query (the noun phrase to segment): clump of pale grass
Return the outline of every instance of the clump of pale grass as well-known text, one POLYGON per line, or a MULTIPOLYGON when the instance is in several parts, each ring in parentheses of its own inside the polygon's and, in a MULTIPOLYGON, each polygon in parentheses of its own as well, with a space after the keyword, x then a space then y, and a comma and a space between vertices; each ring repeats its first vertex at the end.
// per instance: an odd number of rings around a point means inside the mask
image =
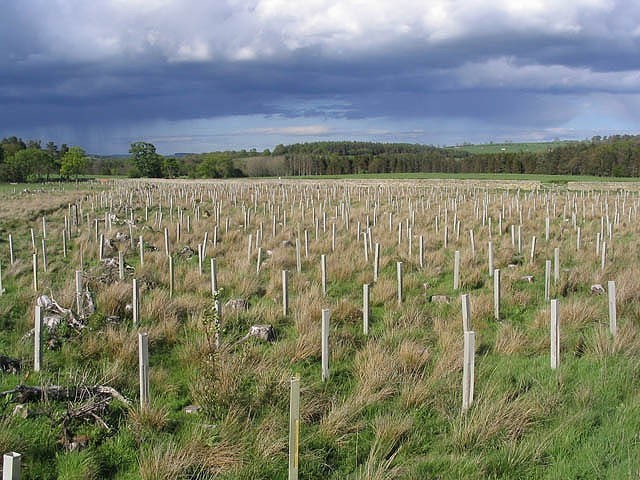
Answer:
POLYGON ((602 308, 597 298, 590 297, 588 298, 570 298, 564 299, 559 302, 559 312, 561 325, 573 328, 581 328, 591 323, 598 322, 602 315, 602 308))
POLYGON ((394 394, 394 388, 388 387, 371 393, 367 393, 360 389, 342 400, 341 402, 335 401, 329 411, 322 419, 320 423, 320 431, 327 436, 335 438, 339 443, 345 440, 348 435, 360 430, 364 427, 364 421, 358 417, 366 407, 383 401, 394 394))
POLYGON ((605 358, 608 356, 616 354, 622 354, 628 357, 634 357, 640 353, 640 336, 636 326, 626 322, 617 326, 617 333, 615 337, 612 336, 608 327, 601 326, 594 329, 592 333, 588 338, 586 344, 586 351, 597 358, 605 358))
POLYGON ((399 346, 397 354, 400 368, 404 376, 422 375, 431 358, 431 353, 429 349, 422 344, 410 339, 404 339, 399 346))
POLYGON ((376 392, 384 388, 391 388, 395 389, 395 383, 397 379, 397 372, 395 359, 390 353, 376 342, 371 341, 360 350, 356 354, 354 361, 354 376, 358 382, 358 388, 363 394, 376 392))
POLYGON ((450 319, 438 317, 434 319, 433 325, 437 338, 438 354, 435 359, 432 377, 434 381, 442 379, 452 374, 460 371, 462 367, 462 360, 463 336, 462 327, 461 323, 451 321, 450 319))
POLYGON ((632 303, 640 303, 640 288, 638 288, 638 280, 640 277, 640 268, 637 267, 635 263, 632 263, 617 275, 616 280, 616 298, 618 305, 623 306, 632 303))
POLYGON ((363 409, 370 405, 383 401, 396 393, 398 386, 398 374, 391 354, 375 342, 370 342, 356 354, 354 362, 354 375, 357 381, 356 387, 351 395, 343 399, 342 403, 334 403, 331 409, 321 420, 320 429, 324 434, 335 437, 340 441, 348 435, 362 428, 363 424, 358 418, 363 409))
POLYGON ((499 392, 493 386, 476 393, 474 405, 469 410, 452 421, 451 436, 451 441, 455 448, 461 451, 471 448, 482 448, 495 440, 516 441, 532 428, 543 418, 548 415, 551 404, 538 394, 530 393, 518 394, 518 392, 499 392))
POLYGON ((293 317, 293 321, 296 331, 296 345, 295 352, 291 360, 292 362, 320 355, 320 343, 321 313, 323 306, 323 298, 321 293, 318 288, 311 287, 305 295, 297 295, 293 300, 291 309, 293 317))
POLYGON ((204 270, 202 275, 200 275, 196 266, 195 268, 184 271, 183 275, 176 276, 175 287, 175 297, 180 298, 184 293, 210 291, 210 274, 207 274, 204 270))
POLYGON ((148 444, 144 443, 138 459, 140 479, 145 480, 168 480, 187 479, 189 471, 193 466, 196 461, 195 454, 187 449, 178 447, 172 440, 163 440, 156 443, 148 444))
POLYGON ((142 319, 152 323, 165 320, 177 320, 177 313, 172 301, 169 296, 168 290, 152 289, 141 296, 140 314, 142 319))
POLYGON ((395 278, 393 279, 386 277, 380 277, 370 291, 371 301, 372 304, 392 305, 397 301, 397 284, 395 278))
POLYGON ((102 312, 108 315, 116 315, 122 318, 125 316, 125 307, 132 302, 132 289, 131 284, 122 282, 114 282, 114 283, 100 287, 96 294, 96 305, 100 310, 102 312))
POLYGON ((253 447, 265 460, 270 460, 278 455, 284 455, 288 447, 288 433, 286 429, 287 420, 283 416, 276 413, 272 413, 265 416, 256 429, 257 433, 253 447))
POLYGON ((128 413, 128 424, 140 439, 144 439, 146 431, 156 432, 161 431, 168 425, 169 419, 169 410, 164 406, 156 402, 152 401, 150 405, 143 407, 139 405, 130 406, 128 413))
POLYGON ((511 355, 523 352, 527 348, 528 340, 526 334, 519 328, 510 323, 506 322, 499 324, 496 332, 496 336, 494 348, 495 353, 506 355, 511 355))
POLYGON ((355 477, 357 480, 390 480, 398 478, 402 475, 404 469, 398 465, 394 465, 396 457, 400 450, 402 441, 408 434, 412 427, 412 421, 411 417, 392 414, 380 416, 376 418, 374 423, 375 437, 366 461, 359 469, 355 477))

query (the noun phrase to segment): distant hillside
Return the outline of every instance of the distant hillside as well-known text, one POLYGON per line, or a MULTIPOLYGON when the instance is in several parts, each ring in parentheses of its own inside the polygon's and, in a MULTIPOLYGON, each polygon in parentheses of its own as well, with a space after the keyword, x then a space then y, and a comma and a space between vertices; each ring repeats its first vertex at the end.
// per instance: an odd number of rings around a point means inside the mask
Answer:
POLYGON ((581 142, 573 141, 554 141, 552 142, 526 142, 514 143, 510 142, 502 143, 476 144, 466 144, 447 147, 456 151, 462 151, 474 154, 499 153, 536 153, 547 152, 557 148, 581 142))
POLYGON ((380 173, 437 173, 490 173, 582 175, 636 177, 640 175, 640 136, 594 137, 591 141, 575 142, 560 142, 480 145, 440 148, 432 146, 406 144, 358 142, 320 142, 297 144, 287 146, 279 145, 273 152, 284 156, 284 169, 287 175, 321 175, 380 173))

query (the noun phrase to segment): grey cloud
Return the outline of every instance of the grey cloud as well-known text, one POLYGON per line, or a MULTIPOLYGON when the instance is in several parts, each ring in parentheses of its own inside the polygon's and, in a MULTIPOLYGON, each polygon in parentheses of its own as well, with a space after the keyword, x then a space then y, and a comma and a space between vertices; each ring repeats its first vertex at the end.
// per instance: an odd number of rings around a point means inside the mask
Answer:
MULTIPOLYGON (((395 13, 382 2, 371 3, 371 11, 361 11, 363 18, 350 17, 355 8, 351 2, 335 2, 325 8, 298 4, 285 11, 283 0, 257 0, 246 4, 242 2, 171 1, 155 2, 114 0, 98 2, 10 0, 3 5, 0 35, 0 134, 11 134, 17 128, 35 131, 57 126, 81 131, 89 125, 104 129, 144 122, 249 115, 332 118, 358 120, 369 118, 470 120, 491 125, 515 125, 539 128, 563 125, 581 111, 576 96, 601 92, 630 96, 640 92, 640 7, 631 2, 594 2, 565 6, 551 2, 541 2, 547 10, 519 13, 502 7, 466 8, 464 2, 432 3, 453 6, 442 21, 427 12, 424 2, 400 1, 395 13), (332 12, 334 24, 323 20, 325 12, 332 12), (387 22, 377 14, 390 15, 387 22)), ((523 2, 524 9, 536 5, 523 2)))

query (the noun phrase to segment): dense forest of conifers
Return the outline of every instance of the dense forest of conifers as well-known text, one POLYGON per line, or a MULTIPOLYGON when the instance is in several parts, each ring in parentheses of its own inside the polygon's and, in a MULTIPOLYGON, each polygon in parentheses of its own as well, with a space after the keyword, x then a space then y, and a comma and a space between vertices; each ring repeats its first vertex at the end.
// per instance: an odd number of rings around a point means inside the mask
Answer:
POLYGON ((277 146, 273 154, 284 156, 284 167, 287 175, 349 174, 415 172, 554 174, 636 177, 640 175, 640 136, 613 136, 605 138, 595 136, 591 141, 568 143, 545 152, 491 153, 475 154, 456 149, 417 145, 352 142, 324 142, 277 146))
POLYGON ((247 150, 164 156, 156 154, 153 144, 139 143, 149 147, 145 154, 148 158, 87 156, 80 165, 72 164, 68 154, 69 149, 64 143, 60 149, 51 141, 43 148, 39 141, 23 141, 15 137, 6 138, 0 141, 0 181, 19 181, 44 179, 58 172, 83 173, 99 175, 149 176, 200 178, 213 178, 247 176, 294 176, 420 172, 548 174, 640 177, 640 136, 617 135, 608 137, 595 137, 589 141, 566 143, 542 152, 526 152, 471 153, 463 149, 399 143, 383 143, 344 141, 303 143, 276 146, 273 152, 247 150), (154 165, 153 176, 140 166, 154 165), (66 161, 76 169, 62 168, 66 161))

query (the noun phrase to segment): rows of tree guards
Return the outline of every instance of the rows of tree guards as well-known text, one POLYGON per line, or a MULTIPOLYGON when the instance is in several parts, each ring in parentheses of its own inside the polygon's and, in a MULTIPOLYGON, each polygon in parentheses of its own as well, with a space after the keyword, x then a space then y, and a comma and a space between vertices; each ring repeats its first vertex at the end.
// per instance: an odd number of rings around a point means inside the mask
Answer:
POLYGON ((227 178, 247 176, 296 176, 381 173, 410 173, 414 172, 544 174, 640 177, 640 136, 616 135, 608 137, 595 137, 590 140, 568 143, 540 152, 523 151, 515 152, 475 153, 457 149, 414 144, 341 141, 335 142, 316 142, 277 146, 271 151, 241 150, 164 156, 158 153, 152 143, 140 141, 131 144, 128 155, 107 156, 87 155, 81 147, 63 144, 58 147, 54 142, 26 141, 16 137, 4 138, 0 143, 0 182, 18 182, 57 179, 73 179, 84 174, 160 178, 227 178))

